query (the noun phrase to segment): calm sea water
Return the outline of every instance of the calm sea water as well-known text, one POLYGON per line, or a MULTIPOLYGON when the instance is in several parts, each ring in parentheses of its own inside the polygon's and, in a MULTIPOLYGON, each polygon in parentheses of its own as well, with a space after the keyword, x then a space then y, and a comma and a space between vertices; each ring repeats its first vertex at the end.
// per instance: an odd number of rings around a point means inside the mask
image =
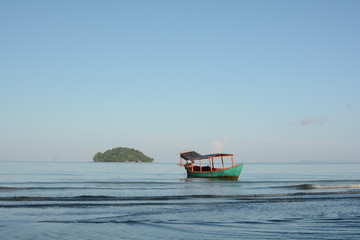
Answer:
POLYGON ((360 164, 245 164, 239 181, 228 181, 201 179, 187 179, 184 169, 170 163, 134 163, 52 162, 27 162, 0 162, 0 239, 34 239, 38 240, 59 239, 170 239, 288 239, 360 239, 360 164))

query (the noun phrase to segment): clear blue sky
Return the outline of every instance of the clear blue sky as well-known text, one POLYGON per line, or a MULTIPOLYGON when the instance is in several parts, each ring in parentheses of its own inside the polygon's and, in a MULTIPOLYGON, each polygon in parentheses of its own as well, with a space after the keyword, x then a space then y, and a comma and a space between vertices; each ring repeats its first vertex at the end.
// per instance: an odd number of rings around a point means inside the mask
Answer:
POLYGON ((257 162, 296 162, 301 161, 360 162, 360 1, 268 1, 212 0, 144 1, 88 1, 13 1, 1 0, 0 8, 0 160, 79 161, 91 161, 94 153, 121 146, 136 148, 160 162, 178 161, 177 153, 185 149, 193 149, 201 153, 222 152, 236 153, 238 160, 246 163, 257 162))

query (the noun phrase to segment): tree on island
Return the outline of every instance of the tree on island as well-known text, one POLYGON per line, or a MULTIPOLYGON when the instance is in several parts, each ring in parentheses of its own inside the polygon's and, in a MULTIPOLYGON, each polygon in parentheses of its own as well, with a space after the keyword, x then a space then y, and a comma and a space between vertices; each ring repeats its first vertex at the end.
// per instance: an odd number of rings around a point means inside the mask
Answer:
POLYGON ((137 150, 131 148, 121 147, 117 147, 119 148, 114 148, 110 150, 105 151, 104 153, 99 152, 94 155, 93 160, 95 162, 151 162, 155 160, 145 155, 141 152, 137 150))

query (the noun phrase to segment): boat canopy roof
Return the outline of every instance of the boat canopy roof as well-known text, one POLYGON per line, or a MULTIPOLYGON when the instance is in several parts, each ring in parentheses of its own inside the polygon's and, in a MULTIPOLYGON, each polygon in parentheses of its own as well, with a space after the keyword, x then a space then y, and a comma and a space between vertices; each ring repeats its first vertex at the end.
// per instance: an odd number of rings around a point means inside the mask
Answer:
POLYGON ((227 156, 233 156, 233 154, 219 153, 212 154, 202 155, 194 151, 192 151, 188 152, 180 153, 180 157, 186 160, 199 160, 213 158, 227 156))

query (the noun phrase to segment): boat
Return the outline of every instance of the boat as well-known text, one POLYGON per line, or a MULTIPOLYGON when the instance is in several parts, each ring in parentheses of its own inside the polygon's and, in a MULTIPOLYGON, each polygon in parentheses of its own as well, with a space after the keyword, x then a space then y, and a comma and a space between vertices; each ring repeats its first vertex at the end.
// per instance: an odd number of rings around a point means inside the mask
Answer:
POLYGON ((202 155, 194 151, 186 151, 180 153, 180 162, 178 165, 185 168, 188 178, 220 178, 232 180, 238 180, 238 179, 243 167, 243 164, 234 164, 234 154, 218 153, 210 154, 206 155, 202 155))

